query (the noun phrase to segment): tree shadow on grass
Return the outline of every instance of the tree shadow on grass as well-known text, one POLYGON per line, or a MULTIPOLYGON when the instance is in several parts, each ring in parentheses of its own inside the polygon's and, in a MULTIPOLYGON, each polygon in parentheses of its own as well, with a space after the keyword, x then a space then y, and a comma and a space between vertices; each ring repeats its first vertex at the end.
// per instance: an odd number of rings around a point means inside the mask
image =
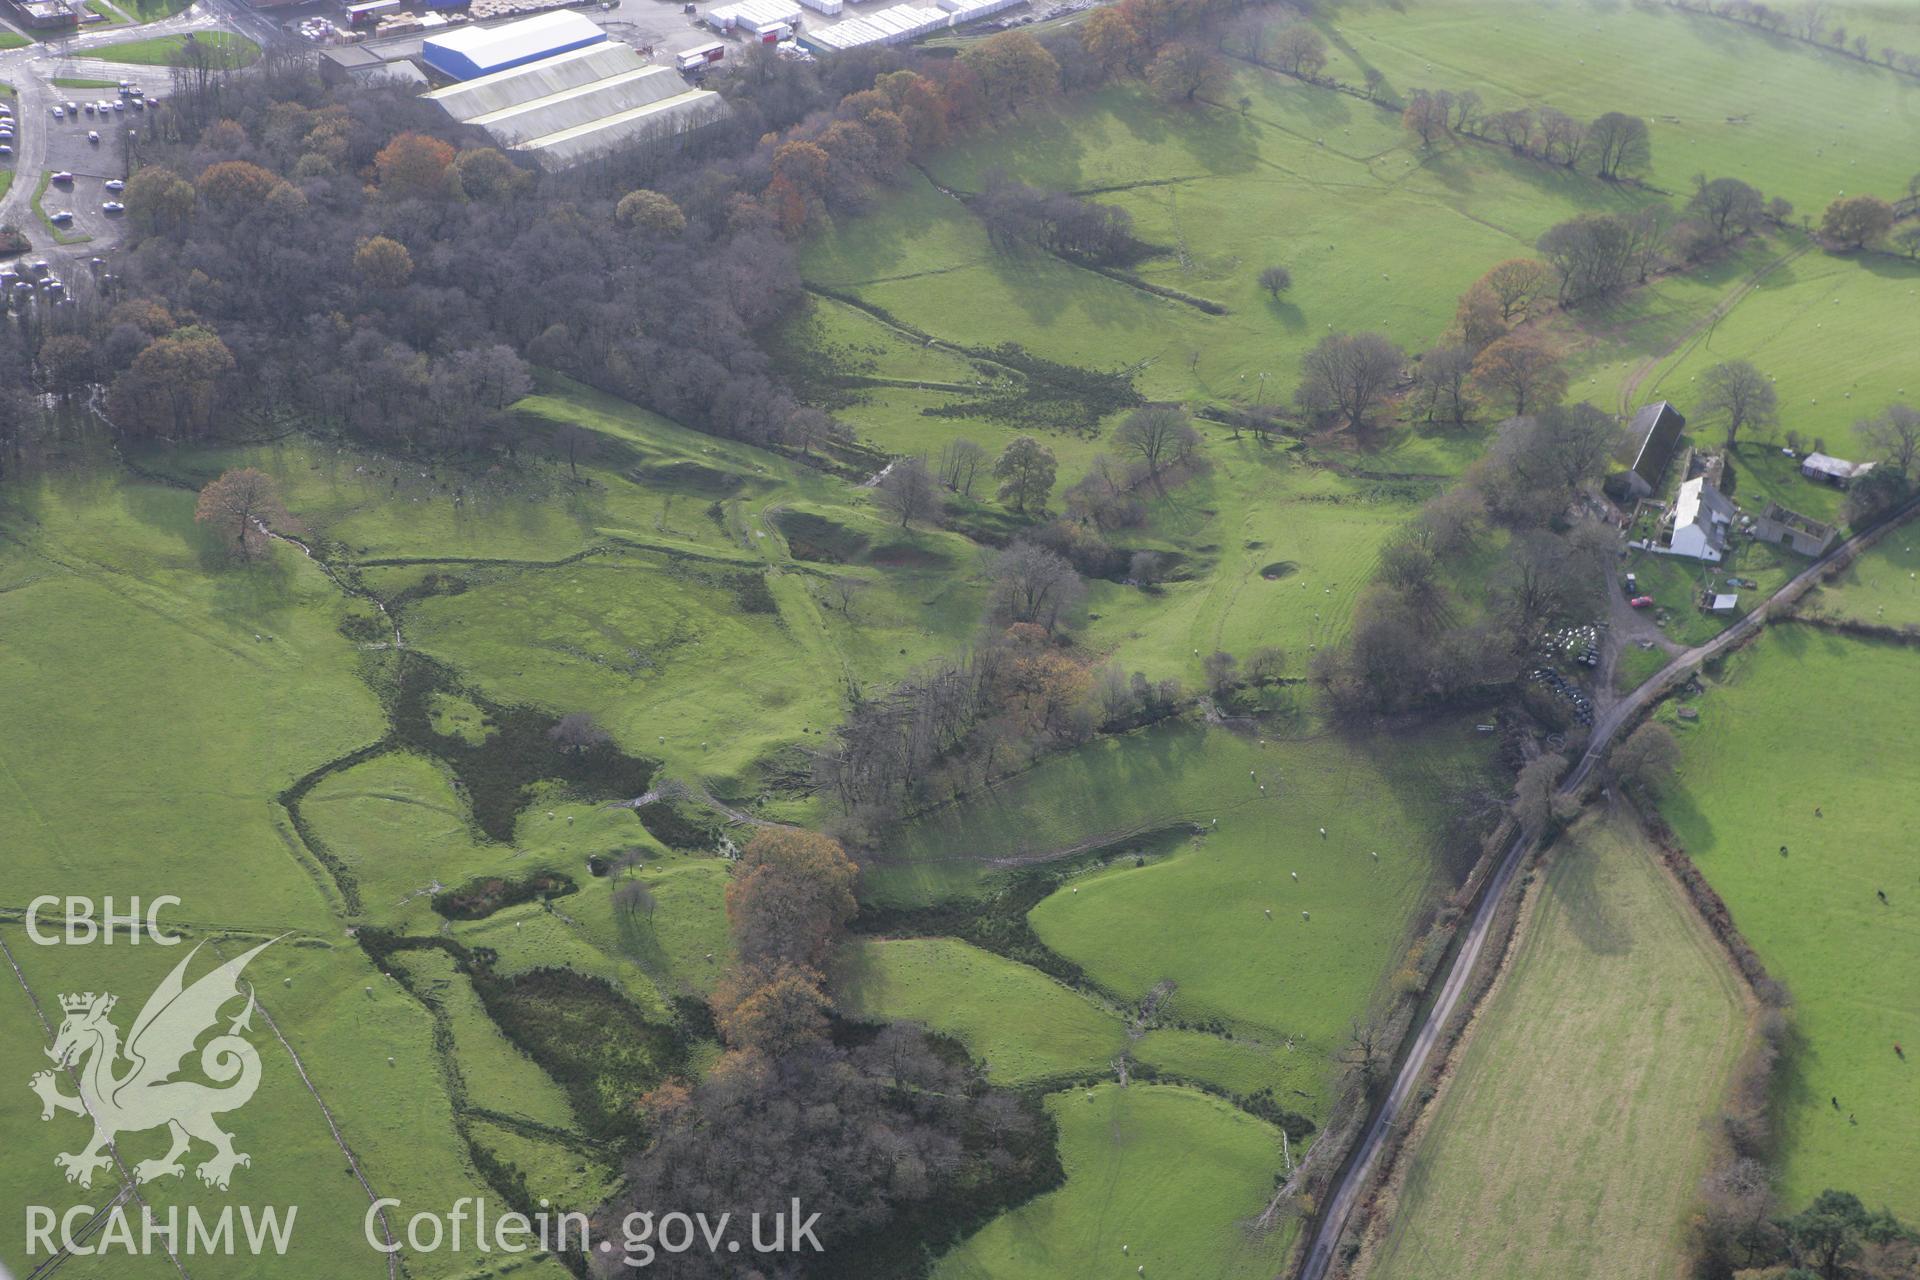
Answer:
POLYGON ((1589 952, 1596 955, 1623 955, 1631 951, 1633 940, 1632 921, 1613 898, 1615 875, 1600 865, 1598 853, 1584 841, 1564 841, 1557 850, 1547 889, 1561 909, 1568 928, 1589 952))

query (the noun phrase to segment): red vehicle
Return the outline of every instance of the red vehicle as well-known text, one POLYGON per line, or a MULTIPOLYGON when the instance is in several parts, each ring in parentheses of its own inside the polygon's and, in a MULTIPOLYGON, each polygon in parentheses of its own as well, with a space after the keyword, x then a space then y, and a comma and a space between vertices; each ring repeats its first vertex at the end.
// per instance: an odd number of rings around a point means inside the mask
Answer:
POLYGON ((1652 606, 1655 602, 1652 596, 1643 595, 1635 597, 1629 601, 1631 607, 1638 609, 1646 608, 1652 606))

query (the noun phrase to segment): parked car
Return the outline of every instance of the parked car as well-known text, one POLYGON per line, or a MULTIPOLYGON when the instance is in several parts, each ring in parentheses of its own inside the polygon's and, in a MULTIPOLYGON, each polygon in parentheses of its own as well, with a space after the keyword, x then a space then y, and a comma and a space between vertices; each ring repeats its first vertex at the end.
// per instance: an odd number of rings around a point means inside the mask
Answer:
POLYGON ((1652 606, 1655 602, 1653 597, 1645 595, 1641 595, 1633 598, 1630 602, 1630 606, 1636 609, 1642 609, 1652 606))
POLYGON ((73 221, 74 215, 71 211, 61 210, 48 214, 48 220, 57 225, 64 225, 69 224, 73 221))
POLYGON ((11 157, 14 153, 14 149, 10 144, 0 143, 0 157, 11 157))
POLYGON ((57 120, 63 119, 65 115, 64 107, 56 104, 51 110, 52 117, 57 120))
POLYGON ((83 109, 86 114, 94 114, 96 110, 96 104, 91 102, 84 104, 83 109))
POLYGON ((105 190, 112 192, 119 192, 123 190, 125 185, 124 181, 119 179, 107 179, 103 185, 105 190))
POLYGON ((1624 576, 1624 589, 1629 596, 1634 595, 1639 593, 1637 578, 1637 574, 1630 572, 1624 576))
POLYGON ((71 172, 65 171, 57 171, 51 175, 51 182, 58 184, 71 184, 74 180, 74 176, 71 172))
POLYGON ((100 134, 96 131, 89 131, 88 136, 89 143, 98 144, 100 141, 100 134))
POLYGON ((101 207, 104 213, 111 215, 124 212, 125 207, 123 203, 118 201, 109 200, 103 203, 101 207))

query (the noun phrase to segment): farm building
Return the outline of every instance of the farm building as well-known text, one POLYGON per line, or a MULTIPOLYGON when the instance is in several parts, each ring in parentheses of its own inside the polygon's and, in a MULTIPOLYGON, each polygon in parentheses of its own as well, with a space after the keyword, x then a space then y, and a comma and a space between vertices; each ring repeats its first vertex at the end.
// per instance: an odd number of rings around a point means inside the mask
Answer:
POLYGON ((556 11, 494 27, 468 26, 424 39, 421 56, 430 67, 455 80, 465 81, 495 74, 608 41, 605 31, 584 17, 569 11, 556 11))
POLYGON ((1629 438, 1635 442, 1633 460, 1626 471, 1610 479, 1608 488, 1619 496, 1631 500, 1649 497, 1657 490, 1673 456, 1686 420, 1668 401, 1663 401, 1640 408, 1629 425, 1629 438))
POLYGON ((1681 484, 1673 509, 1671 533, 1664 551, 1708 562, 1717 562, 1723 558, 1727 543, 1727 531, 1736 516, 1735 505, 1703 478, 1696 478, 1681 484))
POLYGON ((1767 542, 1786 545, 1800 554, 1815 556, 1822 554, 1833 542, 1836 532, 1833 527, 1790 510, 1775 501, 1770 504, 1754 524, 1753 537, 1767 542))
POLYGON ((1854 463, 1819 452, 1809 453, 1801 463, 1800 470, 1804 477, 1844 489, 1873 469, 1874 463, 1854 463))
POLYGON ((671 68, 647 65, 628 45, 604 42, 574 49, 537 62, 469 80, 424 95, 457 121, 482 129, 497 145, 525 155, 546 169, 565 168, 619 149, 670 140, 723 119, 728 109, 717 93, 690 87, 671 68))

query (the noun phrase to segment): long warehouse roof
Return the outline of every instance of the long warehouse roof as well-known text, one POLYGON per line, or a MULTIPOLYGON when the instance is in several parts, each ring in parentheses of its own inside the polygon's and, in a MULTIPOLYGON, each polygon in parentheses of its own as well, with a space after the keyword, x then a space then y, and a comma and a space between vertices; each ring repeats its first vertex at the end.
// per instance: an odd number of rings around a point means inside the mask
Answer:
POLYGON ((458 121, 484 129, 496 143, 531 156, 545 167, 559 168, 626 145, 673 137, 721 119, 728 111, 723 98, 710 91, 690 88, 674 69, 649 64, 626 44, 605 43, 564 53, 424 94, 458 121))
POLYGON ((517 106, 541 97, 590 84, 644 65, 629 45, 608 42, 571 51, 532 63, 504 70, 436 90, 423 96, 438 103, 455 120, 468 121, 517 106))

